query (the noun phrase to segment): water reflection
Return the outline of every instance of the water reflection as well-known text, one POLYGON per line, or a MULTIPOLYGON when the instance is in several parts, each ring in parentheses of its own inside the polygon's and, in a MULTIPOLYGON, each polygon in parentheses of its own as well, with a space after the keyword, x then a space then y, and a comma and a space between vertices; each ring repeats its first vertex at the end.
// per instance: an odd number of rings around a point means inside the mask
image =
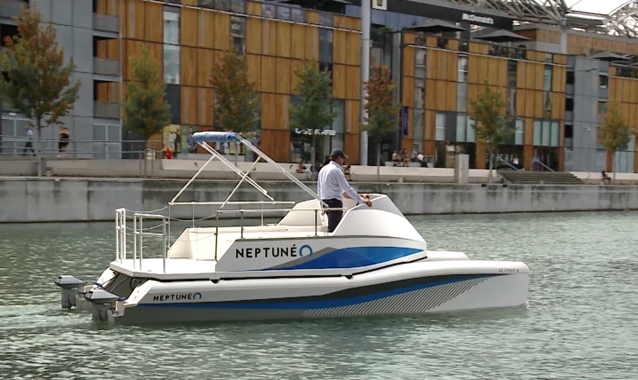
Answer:
POLYGON ((101 378, 259 378, 399 378, 412 379, 435 378, 637 378, 634 353, 638 350, 638 323, 634 317, 638 312, 638 276, 632 275, 638 267, 633 241, 638 221, 638 213, 606 213, 426 216, 411 218, 433 249, 461 250, 479 259, 509 259, 526 261, 532 269, 529 306, 525 308, 413 316, 261 322, 180 324, 147 326, 95 325, 86 314, 64 312, 59 309, 59 294, 52 282, 57 274, 72 273, 86 279, 94 279, 113 257, 113 227, 111 223, 36 224, 0 225, 0 338, 4 344, 0 354, 0 371, 3 377, 56 378, 60 377, 101 378))

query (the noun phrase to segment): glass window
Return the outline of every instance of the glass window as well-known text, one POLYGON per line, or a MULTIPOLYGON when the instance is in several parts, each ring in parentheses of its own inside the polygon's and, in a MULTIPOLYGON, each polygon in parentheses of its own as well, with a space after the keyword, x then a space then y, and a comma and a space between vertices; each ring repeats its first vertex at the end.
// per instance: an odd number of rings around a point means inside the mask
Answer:
POLYGON ((508 74, 508 87, 512 88, 516 88, 517 76, 517 61, 513 60, 508 60, 508 68, 507 66, 508 74))
POLYGON ((324 29, 320 29, 319 33, 320 43, 319 50, 320 56, 320 62, 325 63, 332 63, 332 31, 324 29))
POLYGON ((604 89, 608 88, 608 76, 606 75, 599 75, 599 86, 604 89))
POLYGON ((180 28, 179 23, 179 12, 172 10, 164 10, 164 43, 175 44, 179 44, 179 32, 180 28))
POLYGON ((232 16, 230 25, 231 31, 230 29, 233 45, 233 47, 237 53, 242 54, 245 52, 245 18, 236 16, 232 16))
POLYGON ((446 118, 444 113, 436 113, 435 130, 435 140, 440 141, 444 141, 445 139, 446 118))
POLYGON ((524 143, 524 120, 519 118, 520 119, 516 119, 515 124, 515 142, 514 140, 515 145, 523 145, 524 143))
POLYGON ((550 65, 545 65, 544 72, 544 91, 546 92, 551 91, 552 87, 552 66, 550 65))
POLYGON ((558 122, 554 121, 555 122, 551 122, 551 131, 550 142, 550 146, 554 147, 558 147, 559 146, 560 126, 558 122))
POLYGON ((534 121, 534 135, 533 144, 537 146, 543 145, 542 144, 542 137, 541 139, 542 133, 542 123, 543 122, 535 120, 537 121, 534 121))
POLYGON ((575 75, 574 71, 567 71, 566 78, 566 84, 569 85, 573 85, 575 82, 575 75))
POLYGON ((550 146, 550 136, 551 122, 549 121, 543 121, 542 124, 542 144, 540 145, 546 146, 550 146))
POLYGON ((601 116, 602 116, 607 113, 607 102, 598 102, 598 115, 601 116))
POLYGON ((293 21, 299 22, 303 22, 305 21, 304 17, 304 13, 303 9, 299 8, 292 8, 291 11, 291 17, 293 21))
POLYGON ((231 0, 231 10, 238 13, 245 13, 245 1, 243 0, 231 0))
POLYGON ((270 18, 275 18, 276 14, 276 6, 272 5, 263 4, 262 7, 262 13, 263 17, 270 18))
POLYGON ((425 60, 426 50, 424 49, 416 49, 415 60, 415 77, 418 78, 424 79, 425 77, 425 60))
POLYGON ((383 49, 379 47, 372 47, 371 50, 370 57, 371 61, 371 65, 372 67, 383 64, 383 49))
POLYGON ((180 84, 180 47, 177 45, 172 45, 164 44, 164 79, 166 83, 173 84, 180 84))
POLYGON ((456 141, 459 142, 465 142, 466 140, 466 133, 467 121, 466 123, 467 117, 464 115, 457 115, 456 136, 456 141))
MULTIPOLYGON (((21 118, 21 116, 16 116, 18 117, 14 117, 15 135, 18 136, 27 136, 27 132, 31 125, 31 120, 21 118)), ((36 132, 34 131, 34 133, 38 133, 36 132)))
POLYGON ((424 80, 422 79, 415 79, 415 83, 414 106, 416 108, 424 108, 424 80))
POLYGON ((424 137, 424 132, 423 134, 424 129, 423 120, 423 110, 419 109, 415 109, 414 112, 413 137, 416 143, 420 142, 424 137))
POLYGON ((468 58, 465 56, 459 56, 458 61, 458 82, 464 83, 467 82, 468 68, 468 58))
POLYGON ((107 130, 106 126, 102 125, 94 125, 93 128, 93 140, 101 141, 105 141, 107 137, 107 130))
POLYGON ((277 9, 277 18, 280 19, 285 20, 289 20, 291 17, 291 10, 289 7, 283 6, 278 6, 277 9))
POLYGON ((180 23, 179 25, 180 14, 178 8, 166 7, 164 11, 164 43, 163 47, 164 58, 164 79, 166 83, 179 84, 180 78, 180 49, 179 45, 180 37, 180 23))
POLYGON ((217 9, 222 10, 229 10, 230 8, 230 0, 215 0, 215 5, 213 6, 217 9))
POLYGON ((457 88, 457 111, 461 112, 465 112, 467 108, 467 84, 465 83, 458 83, 457 88))
POLYGON ((344 140, 344 136, 345 128, 344 124, 345 116, 345 111, 344 100, 335 99, 333 102, 333 107, 332 111, 335 113, 335 117, 333 121, 332 128, 336 134, 332 138, 332 150, 343 150, 344 140))
POLYGON ((111 124, 112 125, 108 125, 108 132, 107 130, 108 136, 108 140, 113 141, 120 141, 120 135, 121 129, 119 125, 115 125, 111 124))
POLYGON ((324 13, 320 13, 320 24, 326 26, 333 26, 333 16, 330 14, 324 13))
POLYGON ((565 127, 565 145, 566 149, 573 150, 573 125, 570 125, 566 124, 565 127))
POLYGON ((468 126, 466 136, 466 141, 468 142, 472 142, 472 143, 476 141, 476 137, 475 122, 472 118, 468 118, 468 126))
POLYGON ((199 0, 199 6, 201 7, 210 8, 214 8, 215 6, 215 0, 199 0))

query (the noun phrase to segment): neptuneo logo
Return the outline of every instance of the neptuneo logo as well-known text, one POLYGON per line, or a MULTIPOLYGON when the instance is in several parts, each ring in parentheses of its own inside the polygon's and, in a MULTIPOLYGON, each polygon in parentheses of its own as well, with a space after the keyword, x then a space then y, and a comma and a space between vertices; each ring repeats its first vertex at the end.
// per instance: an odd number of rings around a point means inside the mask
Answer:
POLYGON ((313 254, 313 248, 306 244, 298 247, 295 243, 288 247, 256 247, 236 248, 235 254, 235 258, 268 258, 291 257, 301 257, 311 255, 313 254))
POLYGON ((183 301, 187 300, 189 301, 202 300, 202 295, 199 291, 194 293, 181 293, 171 294, 153 295, 153 302, 158 302, 179 301, 183 301))
POLYGON ((475 22, 492 25, 494 24, 494 20, 492 17, 473 15, 474 14, 463 13, 462 16, 462 20, 465 21, 475 22))

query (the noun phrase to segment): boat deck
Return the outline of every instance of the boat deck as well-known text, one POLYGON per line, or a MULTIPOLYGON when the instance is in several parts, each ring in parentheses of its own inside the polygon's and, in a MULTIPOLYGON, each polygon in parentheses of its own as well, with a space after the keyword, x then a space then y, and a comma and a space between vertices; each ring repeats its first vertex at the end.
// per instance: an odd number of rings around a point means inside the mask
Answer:
POLYGON ((129 259, 121 261, 115 261, 110 264, 110 268, 133 277, 153 278, 165 280, 178 279, 210 279, 213 272, 215 272, 216 261, 210 260, 176 259, 167 258, 165 267, 163 259, 159 258, 146 258, 141 261, 141 269, 140 266, 140 260, 129 259))

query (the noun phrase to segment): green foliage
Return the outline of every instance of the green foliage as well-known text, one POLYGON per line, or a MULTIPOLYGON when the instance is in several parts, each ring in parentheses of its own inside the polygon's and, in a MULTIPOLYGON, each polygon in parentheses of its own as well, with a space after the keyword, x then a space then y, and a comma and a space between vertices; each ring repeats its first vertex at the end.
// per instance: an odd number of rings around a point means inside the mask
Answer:
MULTIPOLYGON (((13 39, 7 38, 5 42, 8 48, 0 52, 0 72, 5 72, 5 76, 0 75, 0 96, 10 103, 17 111, 34 120, 34 125, 37 129, 39 139, 41 128, 51 125, 60 123, 60 119, 68 114, 76 100, 80 82, 71 83, 71 74, 75 66, 71 63, 65 64, 63 50, 57 46, 55 29, 50 25, 40 26, 40 14, 34 10, 27 9, 17 18, 18 34, 13 39)), ((39 144, 36 144, 37 153, 39 144)))
POLYGON ((508 122, 505 112, 505 101, 501 93, 492 89, 486 85, 485 90, 475 99, 470 101, 470 105, 468 114, 475 122, 475 129, 478 140, 486 145, 488 151, 490 172, 489 179, 491 182, 494 154, 497 152, 499 144, 505 143, 513 135, 514 131, 512 123, 508 122))
POLYGON ((147 139, 171 121, 170 107, 165 98, 165 85, 160 73, 160 68, 159 63, 153 60, 150 56, 148 49, 144 48, 141 55, 137 56, 132 59, 133 70, 130 82, 128 86, 126 103, 124 109, 124 127, 147 139))
POLYGON ((255 84, 248 81, 248 74, 246 61, 244 57, 233 51, 224 56, 223 60, 215 66, 212 72, 210 81, 215 93, 215 124, 221 128, 239 133, 254 132, 256 128, 256 123, 259 119, 259 99, 256 90, 255 84))
POLYGON ((477 138, 495 151, 498 145, 504 143, 512 134, 512 129, 504 115, 505 107, 505 101, 501 93, 486 86, 484 91, 474 100, 470 101, 469 114, 470 118, 475 121, 475 129, 477 138))
POLYGON ((304 66, 295 73, 299 80, 298 85, 294 88, 299 97, 299 103, 290 105, 290 128, 311 129, 322 129, 331 126, 336 114, 332 112, 332 94, 330 73, 326 71, 319 71, 315 65, 309 64, 304 66))
POLYGON ((601 143, 609 153, 614 153, 629 143, 630 139, 630 128, 622 118, 616 107, 610 107, 607 112, 603 123, 600 127, 600 139, 601 143))
POLYGON ((395 130, 400 105, 396 104, 394 97, 394 91, 396 86, 392 80, 389 68, 385 66, 374 66, 371 71, 370 80, 364 84, 366 91, 366 102, 367 120, 363 127, 369 134, 372 140, 379 142, 385 137, 390 134, 395 130))

